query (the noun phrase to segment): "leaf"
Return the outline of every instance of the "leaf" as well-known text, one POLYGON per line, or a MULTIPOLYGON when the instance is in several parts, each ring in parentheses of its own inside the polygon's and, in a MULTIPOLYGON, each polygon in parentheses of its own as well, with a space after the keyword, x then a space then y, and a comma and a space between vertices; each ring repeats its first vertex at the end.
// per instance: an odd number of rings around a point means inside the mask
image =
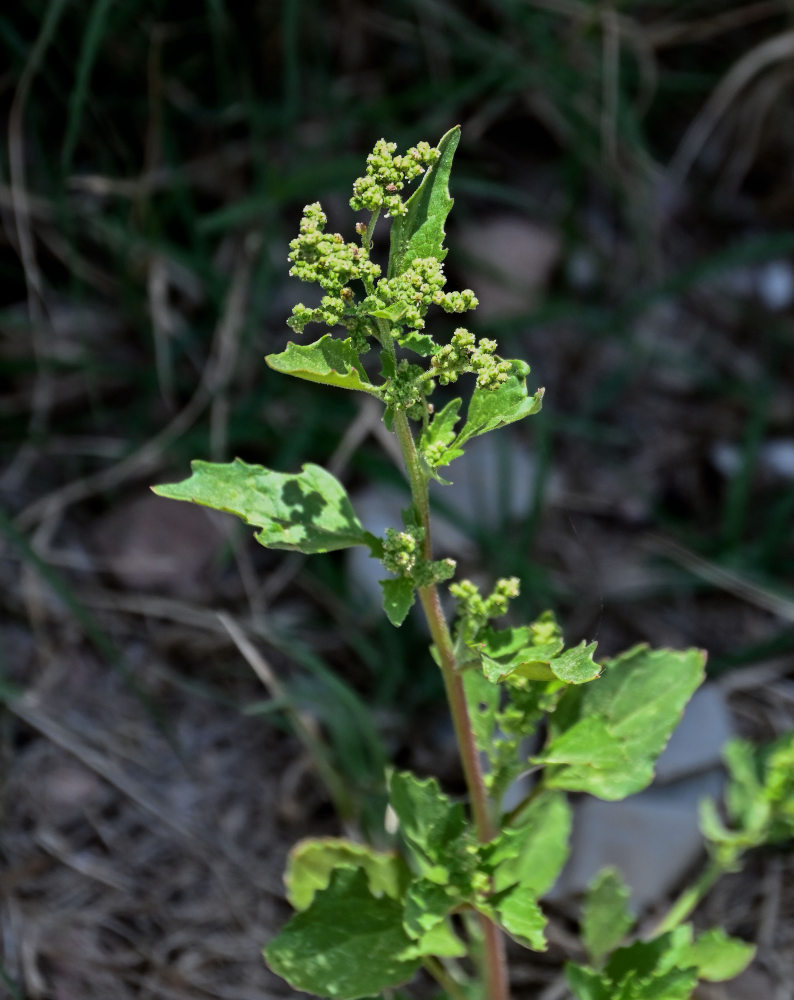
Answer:
POLYGON ((383 594, 383 607, 392 625, 399 627, 407 616, 415 600, 415 586, 412 580, 406 576, 379 581, 383 594))
POLYGON ((371 384, 350 339, 340 340, 327 333, 312 345, 300 345, 290 342, 282 353, 268 355, 265 359, 268 365, 276 371, 310 381, 353 390, 361 390, 377 396, 380 391, 371 384))
POLYGON ((583 640, 579 645, 568 649, 550 661, 549 665, 553 675, 569 684, 583 684, 595 679, 600 673, 601 667, 592 659, 598 643, 594 642, 587 643, 583 640))
POLYGON ((466 956, 468 952, 466 946, 456 934, 447 920, 437 924, 430 930, 423 934, 406 949, 399 957, 408 959, 428 956, 457 958, 466 956))
POLYGON ((582 935, 585 946, 592 961, 598 964, 602 958, 619 944, 635 921, 627 906, 631 894, 616 868, 604 868, 596 876, 590 885, 584 903, 582 917, 582 935))
POLYGON ((191 463, 192 476, 182 482, 152 487, 155 493, 164 497, 192 502, 234 514, 261 530, 254 536, 262 545, 273 548, 298 550, 305 553, 321 553, 357 545, 367 545, 375 553, 380 542, 359 523, 344 488, 335 477, 317 465, 305 464, 299 474, 283 474, 237 459, 226 464, 195 461, 191 463))
POLYGON ((494 731, 501 695, 499 687, 493 683, 482 673, 474 668, 462 672, 462 679, 473 733, 478 750, 482 753, 488 753, 493 748, 494 738, 494 731))
POLYGON ((451 450, 460 449, 471 438, 499 428, 538 412, 542 407, 543 389, 538 390, 532 397, 527 394, 526 378, 530 370, 529 365, 521 360, 511 360, 511 372, 506 381, 495 389, 475 388, 468 407, 466 422, 451 446, 451 450))
POLYGON ((601 973, 585 967, 567 964, 565 972, 569 985, 577 1000, 689 1000, 697 982, 697 970, 692 967, 681 967, 677 959, 690 931, 686 928, 677 928, 676 931, 647 942, 639 941, 614 952, 601 973))
POLYGON ((448 886, 439 884, 423 877, 413 882, 407 890, 404 902, 404 925, 409 935, 414 938, 419 938, 439 925, 457 902, 455 894, 450 892, 448 886))
POLYGON ((615 1000, 615 995, 610 982, 596 972, 587 968, 570 963, 566 963, 564 971, 566 980, 576 1000, 615 1000))
POLYGON ((564 792, 544 790, 521 812, 520 824, 505 828, 495 840, 497 864, 493 876, 495 890, 501 890, 516 882, 537 897, 543 896, 554 885, 569 855, 569 844, 572 827, 572 812, 564 792))
POLYGON ((496 630, 489 627, 481 630, 471 648, 479 651, 485 676, 494 684, 519 680, 547 681, 556 678, 570 684, 581 684, 592 680, 599 675, 601 667, 592 659, 597 643, 583 643, 562 653, 563 641, 561 635, 557 634, 550 641, 538 642, 538 630, 536 625, 496 630))
POLYGON ((431 355, 435 349, 436 345, 432 337, 428 334, 424 334, 410 329, 404 332, 397 332, 396 337, 401 347, 408 349, 421 356, 426 357, 431 355))
POLYGON ((525 947, 535 951, 546 951, 547 945, 544 930, 547 922, 531 890, 524 886, 518 885, 492 898, 491 903, 500 925, 512 938, 525 947))
POLYGON ((406 213, 395 218, 392 225, 388 274, 389 278, 402 274, 416 259, 433 257, 440 261, 447 255, 443 245, 445 235, 444 224, 454 201, 449 195, 448 186, 453 157, 460 138, 460 126, 454 126, 441 139, 438 144, 440 156, 427 170, 420 184, 406 203, 406 213))
POLYGON ((466 828, 465 814, 461 804, 455 804, 441 791, 435 778, 419 779, 410 773, 397 771, 392 774, 390 780, 390 803, 398 818, 402 835, 423 867, 433 867, 444 863, 455 850, 457 842, 466 828))
POLYGON ((362 868, 354 869, 343 868, 334 871, 328 887, 316 893, 308 909, 296 914, 263 951, 270 968, 294 988, 335 1000, 360 1000, 407 982, 419 967, 419 960, 400 957, 412 943, 402 927, 402 905, 387 896, 376 898, 369 890, 367 873, 362 868))
POLYGON ((606 664, 601 678, 596 683, 567 689, 550 718, 550 740, 544 751, 532 759, 533 763, 547 765, 543 780, 546 787, 588 792, 606 800, 617 800, 642 790, 652 781, 655 760, 663 750, 680 718, 686 703, 704 678, 705 655, 700 651, 651 650, 641 646, 606 664))
POLYGON ((419 444, 419 451, 422 459, 426 465, 426 471, 437 481, 443 485, 452 485, 449 481, 442 478, 435 470, 439 467, 447 464, 464 454, 463 449, 452 449, 448 447, 455 437, 454 426, 457 421, 462 400, 458 398, 450 401, 433 417, 422 433, 419 444))
POLYGON ((397 900, 402 898, 409 873, 404 864, 396 853, 379 852, 365 845, 339 838, 308 839, 298 842, 290 851, 284 878, 289 902, 297 910, 304 910, 311 904, 317 891, 327 888, 334 870, 341 868, 363 869, 367 875, 369 888, 374 896, 384 895, 397 900))
POLYGON ((693 966, 697 968, 698 978, 710 981, 723 981, 731 979, 740 974, 752 961, 756 951, 755 945, 730 937, 721 928, 715 928, 701 934, 696 941, 683 949, 676 961, 676 967, 693 966))

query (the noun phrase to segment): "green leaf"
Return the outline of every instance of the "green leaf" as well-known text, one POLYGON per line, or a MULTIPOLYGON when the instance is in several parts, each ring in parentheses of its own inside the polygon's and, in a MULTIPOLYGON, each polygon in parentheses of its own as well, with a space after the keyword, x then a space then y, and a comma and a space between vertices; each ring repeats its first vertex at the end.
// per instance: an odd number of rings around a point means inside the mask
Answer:
POLYGON ((389 783, 391 805, 398 818, 401 833, 423 867, 434 867, 445 862, 455 850, 456 844, 466 828, 466 822, 463 807, 459 804, 455 804, 441 791, 435 778, 419 779, 410 773, 397 771, 392 774, 389 783))
POLYGON ((526 378, 530 370, 529 365, 521 360, 511 360, 511 372, 507 380, 496 389, 476 388, 473 393, 467 411, 466 422, 450 447, 450 451, 458 450, 471 438, 499 428, 538 412, 542 407, 543 389, 538 390, 532 397, 527 394, 526 378))
POLYGON ((407 311, 407 303, 398 300, 387 307, 379 307, 367 311, 367 315, 385 320, 392 324, 399 323, 407 311))
POLYGON ((426 357, 431 355, 436 347, 434 340, 429 334, 424 334, 410 329, 404 332, 400 332, 396 333, 396 338, 401 347, 408 349, 421 356, 426 357))
POLYGON ((544 931, 546 924, 546 919, 539 907, 531 890, 524 886, 518 885, 492 898, 491 903, 500 925, 512 938, 525 947, 535 951, 545 951, 547 947, 544 931))
POLYGON ((526 378, 530 369, 524 361, 511 360, 512 369, 507 381, 495 389, 475 388, 468 406, 465 424, 456 437, 453 432, 461 401, 456 399, 447 404, 432 422, 422 438, 422 450, 426 449, 432 443, 439 442, 446 446, 445 450, 438 449, 431 462, 434 468, 445 466, 464 453, 463 445, 472 438, 507 425, 540 411, 544 391, 540 389, 532 396, 527 395, 526 378))
POLYGON ((676 966, 680 968, 691 966, 696 967, 699 978, 710 981, 723 981, 731 979, 740 974, 752 961, 756 951, 755 945, 730 937, 721 929, 715 928, 701 934, 696 941, 682 949, 676 960, 676 966))
POLYGON ((585 967, 567 963, 564 970, 567 983, 576 1000, 617 1000, 612 984, 598 973, 585 967))
POLYGON ((192 476, 182 482, 153 487, 154 492, 163 497, 192 502, 233 514, 261 530, 254 536, 262 545, 273 548, 298 550, 305 553, 320 553, 357 545, 366 545, 376 552, 379 543, 359 522, 344 488, 334 476, 317 465, 305 464, 299 474, 283 474, 237 459, 225 464, 197 461, 191 462, 192 476))
POLYGON ((593 659, 597 644, 596 642, 587 643, 583 640, 579 645, 568 649, 550 661, 549 666, 553 675, 569 684, 581 684, 589 682, 599 676, 601 668, 593 659))
POLYGON ((304 910, 311 904, 317 891, 327 888, 334 870, 341 868, 362 869, 366 872, 370 891, 376 896, 384 895, 397 900, 402 898, 409 875, 404 863, 395 852, 379 852, 365 845, 339 838, 322 838, 301 840, 290 851, 284 878, 289 902, 297 910, 304 910))
POLYGON ((383 594, 383 607, 392 625, 399 627, 407 616, 415 600, 415 586, 412 580, 406 576, 379 581, 383 594))
POLYGON ((473 733, 478 750, 482 753, 488 753, 493 748, 494 736, 494 728, 500 704, 501 694, 499 687, 493 683, 482 673, 475 669, 467 669, 461 674, 473 733))
POLYGON ((411 944, 402 924, 402 905, 388 896, 376 897, 370 892, 367 874, 362 868, 334 870, 328 887, 316 893, 308 909, 296 914, 263 951, 269 967, 295 989, 335 1000, 360 1000, 407 982, 418 968, 419 960, 399 958, 411 944))
POLYGON ((266 363, 276 371, 310 381, 353 390, 359 390, 378 395, 380 391, 371 384, 350 339, 341 340, 327 334, 311 345, 300 345, 290 341, 283 352, 266 356, 266 363))
POLYGON ((460 138, 460 126, 454 126, 441 139, 438 144, 440 156, 427 170, 420 184, 406 203, 406 213, 395 218, 392 225, 388 274, 389 278, 402 274, 416 259, 433 257, 440 261, 447 255, 443 245, 445 235, 444 224, 454 201, 449 196, 448 186, 453 157, 460 138))
POLYGON ((466 946, 453 930, 447 920, 437 924, 423 934, 406 949, 399 957, 407 959, 428 956, 456 958, 464 957, 468 954, 466 946))
POLYGON ((736 739, 726 744, 722 754, 730 776, 725 796, 728 813, 733 825, 747 833, 756 832, 762 840, 769 821, 769 806, 764 797, 760 762, 754 746, 746 740, 736 739))
POLYGON ((536 897, 542 896, 554 885, 569 855, 569 844, 572 827, 572 811, 565 794, 558 791, 542 790, 520 814, 520 822, 515 826, 505 828, 496 839, 494 859, 498 861, 494 871, 494 888, 501 890, 516 882, 527 889, 536 897))
POLYGON ((425 877, 413 882, 407 890, 404 902, 405 907, 403 921, 408 934, 413 938, 420 938, 440 924, 456 903, 455 893, 446 885, 441 885, 425 877))
POLYGON ((617 946, 634 923, 634 919, 627 906, 631 894, 623 881, 619 872, 614 868, 604 868, 596 876, 590 885, 584 903, 582 917, 582 935, 585 946, 592 961, 598 964, 604 956, 617 946))
POLYGON ((607 800, 617 800, 640 791, 651 783, 655 761, 666 745, 681 716, 684 706, 704 678, 705 655, 700 651, 651 650, 641 646, 606 664, 601 678, 594 683, 567 689, 550 719, 550 740, 544 751, 532 759, 533 763, 545 764, 544 781, 547 787, 587 792, 607 800))
MULTIPOLYGON (((478 633, 477 640, 470 647, 480 653, 484 674, 492 683, 500 683, 518 680, 546 681, 556 678, 570 684, 581 684, 592 680, 599 675, 601 667, 592 659, 597 643, 583 643, 562 653, 563 643, 561 635, 554 635, 550 641, 539 641, 539 630, 536 624, 499 630, 488 627, 478 633)), ((541 632, 544 638, 548 638, 545 629, 541 632)))

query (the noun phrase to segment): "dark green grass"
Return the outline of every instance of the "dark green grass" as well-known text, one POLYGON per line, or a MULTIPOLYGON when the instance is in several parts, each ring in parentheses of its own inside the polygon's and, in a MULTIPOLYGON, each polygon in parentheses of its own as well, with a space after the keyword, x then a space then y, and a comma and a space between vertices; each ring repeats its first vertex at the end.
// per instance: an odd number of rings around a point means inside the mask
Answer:
MULTIPOLYGON (((74 405, 60 404, 36 433, 42 489, 94 471, 98 460, 75 456, 60 464, 47 453, 53 435, 120 435, 128 455, 155 436, 197 389, 233 279, 229 256, 250 232, 260 237, 230 391, 226 452, 285 469, 328 458, 356 409, 350 398, 274 375, 261 359, 286 339, 285 316, 304 290, 285 291, 286 249, 304 203, 320 198, 340 214, 364 154, 381 134, 406 145, 462 122, 464 134, 453 183, 461 218, 509 210, 559 228, 565 252, 594 242, 584 219, 595 210, 634 251, 627 273, 617 273, 601 249, 603 274, 597 286, 583 294, 560 277, 532 312, 481 330, 498 336, 510 353, 527 354, 540 383, 549 377, 548 331, 575 327, 579 359, 615 344, 617 358, 599 379, 547 399, 546 410, 527 432, 539 462, 532 507, 522 524, 466 525, 495 573, 525 578, 524 610, 575 606, 577 593, 556 587, 548 568, 527 566, 542 526, 548 475, 570 442, 587 442, 596 461, 618 472, 626 450, 643 448, 621 416, 631 395, 656 365, 669 363, 663 345, 649 346, 637 337, 638 322, 655 304, 680 303, 683 316, 709 283, 793 251, 794 233, 773 222, 752 225, 710 201, 707 169, 691 180, 699 204, 680 222, 682 252, 669 252, 656 226, 652 162, 665 162, 717 83, 744 51, 786 27, 788 9, 710 37, 688 38, 646 50, 658 28, 677 19, 701 23, 724 12, 721 3, 639 2, 617 6, 624 26, 613 39, 601 4, 558 5, 521 2, 352 4, 344 10, 311 0, 256 5, 209 0, 182 16, 168 3, 35 0, 0 13, 5 72, 0 98, 6 111, 23 96, 25 185, 48 205, 49 219, 32 221, 48 300, 112 309, 117 331, 109 338, 76 331, 65 354, 37 358, 23 309, 26 287, 11 240, 1 243, 0 378, 26 391, 43 365, 54 379, 82 378, 83 394, 74 405), (173 378, 172 399, 162 392, 147 292, 147 267, 159 256, 178 274, 169 302, 180 322, 160 348, 173 378), (540 196, 530 180, 533 171, 553 178, 554 200, 540 196), (657 74, 648 76, 648 50, 657 74)), ((794 492, 789 484, 758 485, 758 450, 775 429, 763 405, 790 375, 791 322, 757 313, 752 336, 718 328, 725 352, 747 352, 763 373, 753 385, 744 384, 712 355, 691 351, 684 358, 692 384, 691 414, 702 400, 725 399, 738 415, 741 468, 706 513, 672 509, 661 499, 657 523, 700 554, 784 592, 791 565, 794 492)), ((350 636, 350 680, 331 683, 323 665, 293 645, 308 677, 295 696, 338 706, 350 729, 327 718, 341 768, 355 771, 358 739, 379 762, 353 687, 381 705, 423 706, 439 691, 409 668, 425 639, 417 632, 395 633, 383 624, 350 636)), ((161 456, 164 473, 187 468, 188 459, 211 453, 210 423, 207 412, 161 456)), ((10 460, 30 430, 26 412, 2 415, 0 466, 10 460)), ((353 483, 397 480, 368 445, 352 462, 353 483)), ((352 601, 341 561, 309 569, 321 585, 352 601)), ((91 499, 90 516, 119 503, 124 489, 91 499)), ((722 656, 725 662, 748 662, 760 646, 722 656)), ((7 498, 12 517, 38 494, 7 498)), ((790 642, 789 628, 781 628, 769 647, 790 642)), ((11 171, 4 155, 0 175, 7 185, 11 171)))

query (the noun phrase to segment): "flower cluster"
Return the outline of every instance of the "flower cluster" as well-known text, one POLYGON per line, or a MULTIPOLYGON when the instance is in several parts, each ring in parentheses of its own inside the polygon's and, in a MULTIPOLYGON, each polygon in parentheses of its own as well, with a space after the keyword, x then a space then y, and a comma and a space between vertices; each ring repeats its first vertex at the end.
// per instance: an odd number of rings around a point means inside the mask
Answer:
POLYGON ((419 366, 409 363, 406 359, 402 359, 397 365, 395 373, 385 384, 382 391, 382 398, 387 407, 401 411, 406 411, 423 402, 426 390, 424 383, 425 373, 419 366))
POLYGON ((503 615, 507 612, 510 600, 519 596, 519 579, 515 577, 497 579, 493 592, 487 598, 483 597, 475 584, 467 579, 450 585, 450 591, 460 604, 459 614, 482 622, 503 615))
POLYGON ((425 587, 450 579, 454 574, 456 566, 454 559, 446 559, 434 561, 424 559, 421 555, 425 532, 421 526, 411 526, 399 532, 392 528, 386 529, 386 536, 383 541, 383 564, 388 571, 402 577, 410 578, 417 587, 425 587))
POLYGON ((403 273, 392 278, 383 278, 378 283, 372 296, 374 308, 385 309, 397 303, 406 306, 400 322, 415 329, 424 329, 424 317, 431 305, 438 305, 447 312, 459 313, 477 307, 478 301, 473 291, 468 289, 458 292, 442 292, 446 280, 442 264, 434 257, 415 259, 403 273))
POLYGON ((387 528, 383 546, 384 551, 383 564, 388 571, 401 576, 409 576, 421 557, 421 549, 424 538, 424 529, 419 526, 415 526, 399 532, 392 528, 387 528))
POLYGON ((436 161, 440 155, 438 149, 433 148, 426 142, 421 142, 404 154, 395 156, 396 144, 380 138, 367 158, 366 174, 355 181, 350 205, 355 211, 367 210, 373 213, 383 207, 389 216, 405 215, 406 207, 399 193, 405 185, 424 172, 425 167, 436 161))
POLYGON ((477 342, 473 334, 463 327, 456 329, 449 344, 439 348, 431 359, 431 371, 441 384, 448 384, 457 380, 459 376, 465 372, 473 372, 477 374, 477 387, 494 390, 508 379, 511 368, 510 362, 496 357, 495 352, 497 345, 495 341, 484 338, 477 342))
POLYGON ((340 234, 328 234, 324 232, 327 218, 318 202, 304 207, 298 236, 290 242, 289 260, 294 262, 289 274, 307 282, 317 282, 325 291, 319 307, 312 309, 300 303, 295 306, 288 322, 291 327, 300 333, 308 322, 323 322, 330 326, 337 325, 353 303, 354 295, 348 283, 358 278, 371 283, 380 275, 380 267, 369 259, 366 249, 351 243, 346 243, 340 234))

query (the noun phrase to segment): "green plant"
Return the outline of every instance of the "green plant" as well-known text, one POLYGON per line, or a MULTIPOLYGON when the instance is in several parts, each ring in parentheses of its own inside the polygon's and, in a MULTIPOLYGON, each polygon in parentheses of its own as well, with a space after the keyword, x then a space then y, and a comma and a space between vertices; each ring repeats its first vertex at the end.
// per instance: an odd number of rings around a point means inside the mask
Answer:
MULTIPOLYGON (((444 223, 452 205, 447 184, 460 132, 456 126, 433 149, 425 142, 397 156, 394 145, 380 140, 368 158, 366 174, 355 182, 351 206, 370 215, 356 226, 358 244, 325 232, 326 218, 318 203, 305 207, 298 237, 291 244, 292 275, 322 286, 318 306, 296 305, 288 324, 298 333, 311 322, 346 330, 342 338, 327 333, 311 345, 292 344, 266 360, 276 372, 372 395, 383 403, 385 425, 397 436, 412 497, 401 524, 378 538, 363 528, 340 481, 317 465, 305 464, 299 473, 281 473, 237 460, 225 465, 194 461, 189 480, 155 488, 158 494, 231 512, 257 528, 256 539, 265 546, 317 554, 362 544, 389 574, 381 583, 384 610, 395 627, 401 625, 418 596, 432 635, 431 654, 443 677, 468 791, 468 807, 444 794, 436 779, 394 770, 387 776, 394 848, 385 850, 337 838, 303 841, 291 852, 286 877, 288 897, 297 912, 265 950, 266 962, 295 988, 325 997, 354 999, 392 992, 423 966, 450 999, 506 1000, 509 994, 504 935, 533 951, 545 949, 545 917, 537 901, 553 885, 567 857, 571 815, 566 792, 581 792, 616 801, 644 789, 687 701, 704 678, 705 653, 698 650, 652 650, 643 645, 598 664, 593 642, 566 648, 559 626, 548 612, 532 623, 496 628, 519 589, 517 578, 500 579, 486 596, 467 580, 449 584, 457 606, 451 627, 443 611, 439 587, 454 576, 454 562, 432 558, 428 483, 464 452, 468 440, 538 412, 544 390, 527 391, 528 364, 499 357, 495 343, 458 327, 447 344, 437 343, 424 324, 431 304, 456 314, 477 306, 473 291, 444 292, 444 223), (390 251, 385 275, 371 256, 373 232, 382 213, 391 218, 390 251), (463 417, 461 397, 434 409, 433 391, 464 376, 474 382, 463 417), (504 793, 529 769, 536 780, 519 805, 503 811, 504 793), (521 748, 537 732, 546 737, 541 748, 528 758, 521 748), (404 187, 422 175, 418 188, 404 201, 404 187)), ((734 868, 742 850, 791 828, 792 791, 781 765, 753 772, 745 751, 734 751, 745 763, 730 809, 735 831, 723 827, 712 809, 703 815, 714 859, 706 877, 675 905, 653 938, 622 945, 634 922, 626 907, 627 892, 616 872, 601 872, 586 897, 582 918, 583 952, 591 964, 568 964, 568 984, 579 1000, 673 1000, 690 996, 699 978, 728 979, 750 962, 754 948, 715 929, 696 938, 685 920, 718 871, 734 868)))

